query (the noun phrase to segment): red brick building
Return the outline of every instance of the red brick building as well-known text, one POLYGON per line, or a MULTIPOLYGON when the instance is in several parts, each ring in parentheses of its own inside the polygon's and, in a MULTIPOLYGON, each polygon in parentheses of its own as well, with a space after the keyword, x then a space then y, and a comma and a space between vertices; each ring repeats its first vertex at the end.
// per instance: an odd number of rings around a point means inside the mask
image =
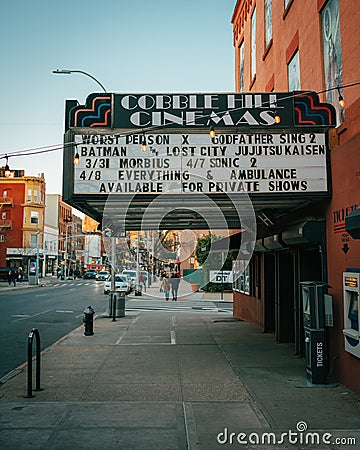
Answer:
POLYGON ((22 267, 25 274, 27 272, 29 261, 34 259, 36 255, 37 249, 41 250, 43 246, 44 216, 45 200, 45 182, 43 173, 40 177, 25 176, 23 170, 18 170, 12 171, 10 177, 5 177, 4 169, 0 169, 0 212, 1 216, 0 227, 0 267, 22 267))
POLYGON ((348 315, 344 308, 343 272, 350 271, 357 274, 360 270, 360 243, 346 227, 346 218, 360 206, 360 67, 358 62, 360 55, 360 10, 357 0, 319 0, 315 1, 291 0, 237 0, 232 18, 235 53, 235 85, 238 92, 257 92, 314 91, 319 93, 321 101, 333 104, 337 112, 337 127, 329 131, 329 167, 332 183, 331 198, 295 211, 291 211, 268 226, 258 221, 258 241, 242 287, 234 291, 234 315, 258 324, 264 331, 274 333, 277 342, 294 342, 295 353, 304 355, 304 335, 299 282, 313 280, 328 282, 331 287, 328 292, 332 297, 334 326, 327 328, 329 343, 329 359, 332 366, 332 376, 360 393, 360 356, 346 350, 344 331, 348 315), (301 239, 284 242, 292 227, 313 226, 315 217, 317 227, 321 221, 324 226, 323 233, 318 229, 318 238, 305 239, 305 233, 301 239), (340 107, 339 100, 342 96, 345 100, 345 107, 340 107))

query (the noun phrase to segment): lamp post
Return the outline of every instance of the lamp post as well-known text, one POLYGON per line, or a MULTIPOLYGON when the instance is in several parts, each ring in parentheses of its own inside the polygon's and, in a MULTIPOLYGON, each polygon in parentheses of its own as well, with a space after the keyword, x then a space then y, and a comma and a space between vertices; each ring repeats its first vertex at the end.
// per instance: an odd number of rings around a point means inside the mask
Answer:
POLYGON ((40 232, 41 231, 37 230, 36 235, 36 260, 35 277, 35 283, 37 286, 39 279, 39 242, 40 232))
POLYGON ((53 70, 52 73, 57 74, 65 74, 69 75, 73 73, 79 73, 84 75, 90 78, 96 82, 102 89, 103 91, 107 93, 107 91, 101 82, 95 78, 95 77, 88 73, 84 71, 80 70, 76 70, 60 69, 62 70, 56 69, 58 70, 53 70))
POLYGON ((68 226, 71 226, 72 224, 72 219, 69 215, 69 217, 64 219, 66 231, 65 236, 65 252, 64 260, 65 262, 64 273, 65 281, 67 278, 67 266, 68 248, 68 226))

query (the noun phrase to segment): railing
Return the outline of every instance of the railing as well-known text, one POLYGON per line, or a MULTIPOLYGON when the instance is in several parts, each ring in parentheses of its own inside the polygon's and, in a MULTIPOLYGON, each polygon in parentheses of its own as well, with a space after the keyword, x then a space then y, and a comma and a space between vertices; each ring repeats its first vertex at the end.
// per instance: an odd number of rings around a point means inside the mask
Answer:
POLYGON ((12 205, 13 203, 13 198, 9 197, 0 197, 0 204, 8 204, 12 205))
POLYGON ((40 384, 40 335, 38 329, 34 328, 29 332, 28 339, 28 367, 27 390, 27 398, 31 398, 35 396, 32 393, 32 346, 34 335, 36 339, 36 384, 35 391, 41 391, 40 384))

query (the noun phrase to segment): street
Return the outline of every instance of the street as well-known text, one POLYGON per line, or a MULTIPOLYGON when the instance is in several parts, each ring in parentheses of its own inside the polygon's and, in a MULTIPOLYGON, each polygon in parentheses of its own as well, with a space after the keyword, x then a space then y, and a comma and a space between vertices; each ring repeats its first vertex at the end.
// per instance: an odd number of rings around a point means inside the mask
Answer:
POLYGON ((0 291, 1 316, 0 321, 0 346, 1 350, 0 363, 0 378, 1 378, 27 360, 27 337, 29 332, 32 328, 36 328, 40 331, 41 345, 41 350, 46 348, 75 328, 82 324, 83 311, 88 305, 92 306, 97 314, 105 311, 107 298, 103 294, 103 283, 90 280, 81 280, 58 282, 53 279, 49 285, 43 287, 0 291))
MULTIPOLYGON (((1 310, 0 325, 1 329, 0 340, 1 355, 0 360, 0 379, 27 360, 27 337, 30 330, 35 327, 39 330, 41 341, 41 350, 45 349, 74 329, 82 324, 83 311, 89 304, 93 307, 96 315, 103 315, 107 310, 109 297, 103 294, 103 282, 82 279, 62 281, 51 278, 46 286, 0 291, 0 300, 1 310)), ((151 288, 141 297, 129 296, 126 302, 126 311, 142 311, 195 312, 193 313, 208 312, 232 314, 232 303, 217 301, 207 301, 199 300, 189 297, 180 297, 178 302, 165 302, 162 294, 155 288, 151 288)))

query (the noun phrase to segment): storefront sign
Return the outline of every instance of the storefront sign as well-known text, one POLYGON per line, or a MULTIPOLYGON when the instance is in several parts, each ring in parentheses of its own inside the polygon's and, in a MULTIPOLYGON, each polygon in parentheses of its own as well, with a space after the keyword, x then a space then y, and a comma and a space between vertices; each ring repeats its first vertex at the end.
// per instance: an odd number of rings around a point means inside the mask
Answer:
POLYGON ((172 193, 204 193, 208 194, 225 193, 307 193, 328 192, 325 133, 263 133, 217 134, 212 140, 208 134, 146 134, 147 152, 142 152, 141 145, 143 134, 120 135, 80 134, 75 135, 76 150, 81 158, 74 171, 74 194, 121 193, 143 193, 147 194, 172 193))
POLYGON ((210 271, 210 282, 215 283, 231 283, 230 277, 232 273, 231 271, 210 271))

